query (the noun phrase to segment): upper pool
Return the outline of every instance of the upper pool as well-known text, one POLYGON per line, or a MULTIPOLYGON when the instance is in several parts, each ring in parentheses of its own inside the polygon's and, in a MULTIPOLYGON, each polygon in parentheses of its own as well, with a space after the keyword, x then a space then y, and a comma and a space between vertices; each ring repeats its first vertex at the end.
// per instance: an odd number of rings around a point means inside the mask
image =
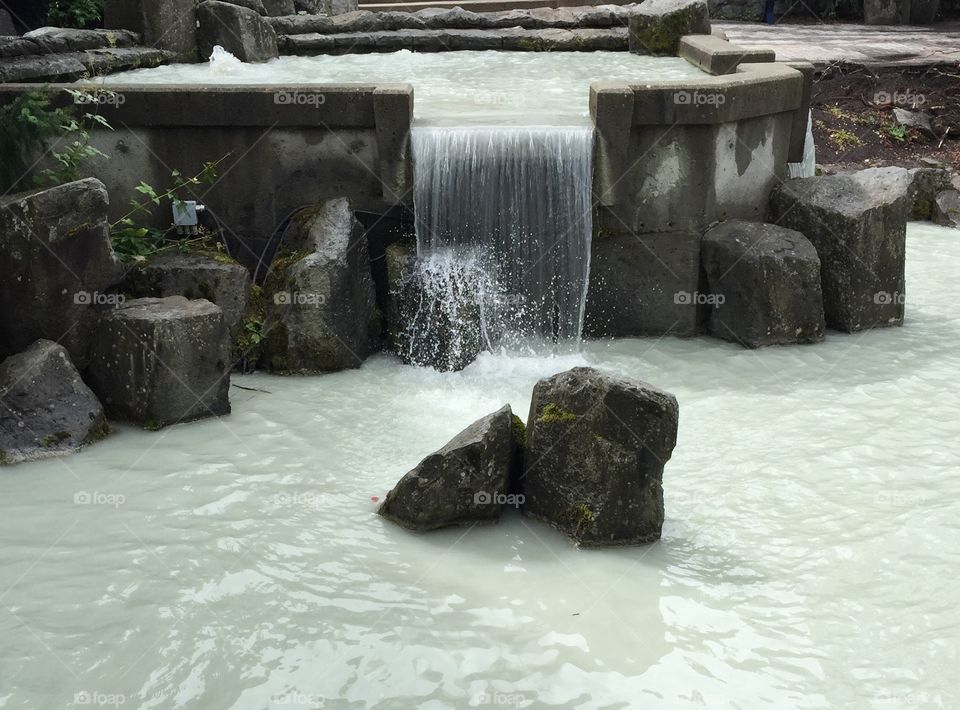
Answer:
POLYGON ((404 50, 392 53, 305 57, 283 57, 260 64, 245 64, 226 53, 216 55, 209 63, 172 65, 131 71, 100 78, 104 84, 276 84, 411 83, 415 91, 415 115, 418 122, 435 124, 578 125, 589 120, 589 84, 602 80, 619 80, 637 83, 702 78, 705 74, 681 58, 649 58, 622 52, 568 52, 546 53, 488 51, 417 53, 404 50))

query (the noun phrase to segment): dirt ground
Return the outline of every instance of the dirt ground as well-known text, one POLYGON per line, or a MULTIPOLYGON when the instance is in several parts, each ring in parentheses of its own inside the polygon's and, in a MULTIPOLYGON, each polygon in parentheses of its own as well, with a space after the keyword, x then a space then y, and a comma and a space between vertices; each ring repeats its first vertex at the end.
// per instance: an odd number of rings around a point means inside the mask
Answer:
POLYGON ((873 68, 846 64, 829 66, 817 74, 813 90, 812 105, 818 164, 854 167, 897 165, 907 167, 915 167, 937 163, 960 171, 960 66, 873 68), (893 108, 905 109, 920 118, 922 113, 929 117, 929 127, 906 127, 897 122, 893 108))

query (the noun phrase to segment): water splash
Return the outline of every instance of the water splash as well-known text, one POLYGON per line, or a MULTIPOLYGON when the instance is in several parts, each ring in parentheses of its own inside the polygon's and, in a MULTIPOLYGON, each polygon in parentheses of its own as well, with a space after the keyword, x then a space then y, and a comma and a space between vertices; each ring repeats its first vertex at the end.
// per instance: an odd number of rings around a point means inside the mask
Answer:
POLYGON ((209 67, 211 72, 216 75, 227 75, 232 74, 241 69, 245 65, 242 61, 221 46, 217 45, 213 49, 212 53, 209 59, 209 67))
MULTIPOLYGON (((418 261, 421 278, 438 280, 434 293, 448 293, 478 304, 483 346, 489 350, 536 336, 546 336, 555 340, 578 339, 582 328, 589 270, 592 223, 591 195, 593 128, 588 126, 528 126, 524 127, 413 127, 412 140, 415 175, 414 196, 418 261), (461 280, 475 287, 450 290, 442 285, 461 280)), ((454 304, 447 304, 455 312, 463 310, 454 304)))

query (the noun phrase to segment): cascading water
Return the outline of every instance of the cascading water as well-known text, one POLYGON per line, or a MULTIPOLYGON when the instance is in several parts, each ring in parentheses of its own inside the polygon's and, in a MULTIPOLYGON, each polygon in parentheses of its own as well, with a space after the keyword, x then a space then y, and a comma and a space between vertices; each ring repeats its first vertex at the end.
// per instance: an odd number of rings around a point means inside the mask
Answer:
MULTIPOLYGON (((590 126, 526 126, 522 127, 413 127, 412 140, 415 176, 414 198, 418 263, 413 269, 427 297, 471 303, 446 302, 444 310, 449 313, 477 312, 483 348, 509 347, 530 336, 545 336, 557 340, 578 338, 582 327, 589 268, 592 222, 591 193, 593 130, 590 126), (449 288, 455 281, 461 288, 449 288)), ((412 339, 435 337, 421 324, 423 332, 409 334, 412 339)))

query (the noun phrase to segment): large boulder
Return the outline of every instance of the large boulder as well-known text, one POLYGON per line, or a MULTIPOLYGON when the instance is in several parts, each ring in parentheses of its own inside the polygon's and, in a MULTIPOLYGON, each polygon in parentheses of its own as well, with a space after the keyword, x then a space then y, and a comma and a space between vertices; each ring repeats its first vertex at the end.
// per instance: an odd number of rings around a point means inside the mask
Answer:
POLYGON ((0 364, 0 464, 10 464, 66 453, 104 437, 109 430, 101 404, 91 390, 83 383, 66 350, 50 340, 38 340, 23 352, 9 357, 0 364))
POLYGON ((674 396, 641 381, 581 367, 539 381, 534 388, 527 428, 526 466, 522 484, 525 513, 549 523, 583 545, 595 546, 645 543, 659 539, 664 518, 662 474, 676 443, 679 407, 674 396))
POLYGON ((632 53, 659 56, 677 56, 681 37, 693 34, 711 34, 708 6, 706 0, 645 0, 630 13, 628 22, 629 34, 629 48, 632 53))
POLYGON ((286 251, 274 261, 268 278, 265 363, 270 370, 290 372, 327 372, 359 367, 365 359, 379 347, 380 315, 377 309, 367 241, 362 227, 353 215, 347 198, 331 199, 301 219, 289 238, 286 251))
POLYGON ((248 306, 252 282, 249 271, 243 266, 226 256, 212 253, 167 252, 154 257, 128 274, 123 285, 125 292, 135 297, 152 297, 183 296, 188 299, 205 299, 220 307, 227 327, 233 338, 241 326, 248 306))
POLYGON ((933 215, 933 220, 938 224, 951 227, 960 228, 960 192, 953 190, 946 190, 938 194, 935 199, 933 215))
POLYGON ((387 278, 389 291, 387 317, 391 348, 407 364, 432 367, 440 372, 461 370, 475 360, 482 348, 481 309, 466 265, 449 257, 440 257, 418 261, 410 249, 398 242, 386 249, 387 278))
POLYGON ((133 422, 150 429, 206 417, 224 415, 230 413, 229 388, 231 342, 220 308, 206 300, 189 300, 180 296, 163 298, 146 298, 127 301, 117 308, 104 314, 97 327, 87 381, 103 403, 109 417, 133 422))
POLYGON ((753 348, 769 345, 819 342, 823 339, 825 326, 820 276, 820 261, 815 248, 801 233, 773 225, 733 220, 714 227, 705 234, 701 245, 702 261, 711 298, 709 328, 712 335, 753 348))
POLYGON ((161 2, 157 0, 106 0, 104 11, 104 27, 112 29, 126 29, 134 31, 141 36, 143 44, 160 49, 173 52, 185 61, 195 60, 197 55, 197 23, 196 0, 165 0, 161 2))
POLYGON ((457 435, 441 449, 427 457, 403 477, 388 494, 378 511, 380 515, 409 529, 423 531, 449 526, 495 521, 499 517, 505 503, 519 504, 523 499, 512 493, 519 457, 521 424, 507 405, 499 410, 478 420, 457 435))
POLYGON ((789 180, 775 189, 771 196, 771 211, 774 223, 801 232, 814 245, 820 258, 825 316, 827 327, 849 332, 877 327, 901 325, 903 321, 903 298, 897 296, 904 294, 905 243, 906 223, 910 208, 908 194, 909 176, 903 168, 877 168, 852 173, 789 180))
POLYGON ((4 270, 0 285, 0 358, 20 352, 38 339, 54 340, 66 346, 74 363, 81 369, 85 366, 90 338, 90 328, 97 306, 113 299, 106 291, 122 278, 123 270, 111 247, 107 217, 108 199, 106 188, 98 179, 87 179, 55 187, 0 198, 0 262, 4 270))
POLYGON ((221 46, 242 61, 248 63, 263 62, 279 56, 277 36, 273 28, 257 11, 218 0, 206 0, 197 7, 197 14, 199 22, 199 49, 202 57, 212 56, 214 46, 221 46))

